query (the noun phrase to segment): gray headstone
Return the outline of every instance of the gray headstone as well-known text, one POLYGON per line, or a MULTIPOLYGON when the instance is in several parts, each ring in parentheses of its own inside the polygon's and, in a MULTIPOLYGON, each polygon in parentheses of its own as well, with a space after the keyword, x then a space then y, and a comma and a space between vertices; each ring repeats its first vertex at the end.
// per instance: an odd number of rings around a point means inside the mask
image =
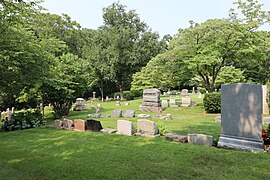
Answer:
POLYGON ((140 110, 143 111, 153 112, 157 112, 161 110, 162 112, 162 109, 160 103, 160 96, 161 92, 157 89, 156 88, 153 88, 149 89, 145 89, 143 92, 143 101, 141 107, 140 105, 140 110))
POLYGON ((263 151, 262 126, 262 89, 261 85, 237 83, 238 84, 224 85, 221 86, 221 119, 222 117, 221 126, 221 133, 218 144, 219 147, 222 147, 239 149, 255 151, 263 151))
POLYGON ((130 118, 135 117, 135 111, 133 110, 126 110, 124 114, 124 117, 130 118))
POLYGON ((193 144, 208 146, 212 146, 213 144, 213 137, 208 135, 200 134, 188 134, 188 143, 193 144))
POLYGON ((188 89, 183 89, 181 92, 181 96, 188 96, 189 94, 188 93, 188 89))
POLYGON ((63 125, 63 121, 59 120, 57 120, 56 119, 55 124, 56 129, 62 129, 63 125))
POLYGON ((157 135, 158 135, 158 129, 154 121, 146 120, 139 119, 137 122, 137 132, 139 132, 135 134, 139 135, 153 137, 157 135))
POLYGON ((117 134, 128 135, 130 136, 134 134, 136 130, 132 122, 124 120, 118 120, 117 123, 117 134))
POLYGON ((117 118, 123 117, 122 116, 122 110, 115 110, 112 112, 112 116, 110 117, 117 118))
POLYGON ((151 116, 147 114, 140 114, 136 117, 141 118, 149 118, 151 116))
POLYGON ((186 107, 191 106, 191 98, 182 98, 182 101, 181 106, 186 107))
POLYGON ((64 119, 63 122, 63 129, 68 130, 73 130, 73 128, 74 124, 72 120, 64 119))

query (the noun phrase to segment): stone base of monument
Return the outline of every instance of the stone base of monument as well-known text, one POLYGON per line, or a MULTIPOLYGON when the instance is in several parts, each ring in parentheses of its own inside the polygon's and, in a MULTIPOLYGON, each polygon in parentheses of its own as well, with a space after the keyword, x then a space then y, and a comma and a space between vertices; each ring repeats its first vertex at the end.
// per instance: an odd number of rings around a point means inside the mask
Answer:
POLYGON ((165 109, 161 107, 157 107, 145 106, 141 106, 139 107, 140 111, 149 112, 157 112, 158 113, 163 111, 165 109))
POLYGON ((263 141, 256 141, 244 139, 241 139, 233 137, 229 137, 221 136, 219 139, 218 143, 218 147, 221 147, 231 149, 235 149, 251 151, 262 151, 264 150, 263 141))

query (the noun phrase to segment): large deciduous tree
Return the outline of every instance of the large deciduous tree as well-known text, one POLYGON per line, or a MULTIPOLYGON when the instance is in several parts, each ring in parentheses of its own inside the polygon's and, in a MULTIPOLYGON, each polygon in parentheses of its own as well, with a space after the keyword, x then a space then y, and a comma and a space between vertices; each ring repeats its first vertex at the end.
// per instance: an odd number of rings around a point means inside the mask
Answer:
POLYGON ((121 98, 123 98, 123 90, 129 88, 132 79, 132 75, 146 65, 149 60, 164 49, 164 43, 162 44, 159 40, 158 34, 149 31, 147 25, 143 22, 140 19, 134 10, 127 11, 125 6, 118 3, 113 3, 110 7, 104 8, 103 13, 104 24, 100 27, 91 44, 88 48, 83 48, 90 53, 85 53, 90 62, 94 65, 98 85, 102 91, 104 82, 111 81, 115 83, 120 90, 121 98))

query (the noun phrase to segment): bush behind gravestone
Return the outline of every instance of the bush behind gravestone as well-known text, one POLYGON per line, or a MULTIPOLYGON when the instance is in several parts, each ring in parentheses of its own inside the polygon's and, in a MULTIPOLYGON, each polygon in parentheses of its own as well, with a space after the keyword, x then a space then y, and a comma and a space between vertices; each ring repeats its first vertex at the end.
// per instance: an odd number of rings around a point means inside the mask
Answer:
POLYGON ((164 134, 168 133, 168 130, 163 121, 156 121, 156 125, 159 131, 160 136, 161 135, 165 135, 164 134))
POLYGON ((34 110, 36 111, 26 111, 15 113, 11 119, 9 120, 2 120, 3 122, 3 124, 1 128, 8 131, 19 130, 31 128, 37 127, 43 125, 45 125, 45 121, 42 121, 42 115, 40 111, 38 110, 34 110))
POLYGON ((141 91, 139 90, 130 90, 130 92, 134 94, 134 97, 141 97, 143 93, 142 89, 141 91))
POLYGON ((205 110, 208 113, 220 113, 221 111, 221 93, 219 92, 215 92, 217 93, 213 93, 205 94, 205 95, 203 99, 203 102, 205 110))
POLYGON ((135 95, 131 92, 129 91, 124 91, 123 94, 125 99, 128 100, 134 100, 135 95))

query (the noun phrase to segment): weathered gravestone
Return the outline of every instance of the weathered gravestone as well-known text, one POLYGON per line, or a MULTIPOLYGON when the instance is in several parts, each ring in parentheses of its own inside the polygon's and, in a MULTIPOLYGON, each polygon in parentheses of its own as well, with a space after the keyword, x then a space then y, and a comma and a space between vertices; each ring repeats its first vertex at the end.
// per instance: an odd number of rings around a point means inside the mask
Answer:
POLYGON ((143 101, 141 107, 140 105, 140 109, 141 111, 154 112, 161 112, 163 109, 160 104, 160 94, 161 92, 157 89, 153 88, 151 89, 145 89, 143 92, 143 101))
POLYGON ((188 91, 188 89, 182 89, 181 94, 181 96, 189 96, 188 91))
POLYGON ((182 98, 182 101, 181 106, 183 107, 187 107, 191 106, 191 98, 182 98))
POLYGON ((219 147, 222 147, 238 149, 256 151, 263 151, 262 126, 262 89, 261 85, 237 83, 237 84, 226 85, 222 85, 221 88, 221 133, 218 144, 219 147))
POLYGON ((74 111, 81 111, 86 110, 85 101, 83 98, 77 98, 76 100, 76 104, 74 108, 74 111))
POLYGON ((121 106, 121 105, 120 101, 116 101, 116 105, 115 103, 116 106, 121 106))
POLYGON ((101 124, 100 121, 92 120, 86 120, 86 128, 84 128, 88 131, 94 132, 98 132, 102 129, 103 129, 101 124))
POLYGON ((57 120, 56 119, 55 124, 56 129, 62 129, 63 127, 63 121, 59 120, 57 120))
POLYGON ((122 110, 116 110, 118 109, 114 110, 112 113, 112 116, 110 117, 117 118, 123 117, 122 116, 122 110))
POLYGON ((86 123, 84 120, 80 120, 76 119, 78 120, 74 120, 74 130, 79 131, 85 131, 86 123))
POLYGON ((201 145, 208 146, 212 146, 213 144, 213 137, 208 135, 200 134, 188 134, 188 143, 192 144, 201 145))
POLYGON ((141 118, 150 118, 150 115, 146 114, 140 114, 136 117, 141 118))
POLYGON ((136 130, 132 122, 124 120, 118 120, 117 123, 117 134, 127 135, 129 136, 133 135, 136 131, 136 130))
POLYGON ((176 103, 176 99, 170 99, 170 105, 175 105, 176 103))
POLYGON ((166 133, 168 134, 164 134, 165 139, 168 140, 179 142, 183 143, 187 143, 188 141, 188 140, 187 136, 177 135, 179 134, 166 133))
POLYGON ((63 129, 68 130, 73 130, 74 128, 74 124, 72 120, 64 119, 63 122, 63 129))
POLYGON ((164 108, 167 107, 169 107, 169 104, 167 100, 162 100, 161 106, 164 108))
POLYGON ((138 136, 155 137, 159 136, 158 132, 159 132, 157 127, 154 121, 139 119, 137 122, 137 133, 134 134, 138 136))
POLYGON ((269 113, 268 100, 269 102, 268 95, 268 89, 266 85, 262 85, 263 95, 263 114, 268 115, 269 113))
POLYGON ((129 118, 135 117, 135 111, 133 110, 126 110, 124 114, 124 117, 129 118))

